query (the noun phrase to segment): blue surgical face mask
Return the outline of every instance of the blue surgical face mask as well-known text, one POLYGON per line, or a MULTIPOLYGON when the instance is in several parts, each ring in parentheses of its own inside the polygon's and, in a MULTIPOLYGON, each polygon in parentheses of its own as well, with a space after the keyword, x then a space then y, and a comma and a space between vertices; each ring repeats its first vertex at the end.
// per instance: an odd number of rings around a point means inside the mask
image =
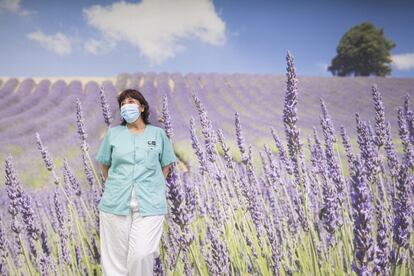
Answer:
POLYGON ((139 117, 141 112, 140 111, 137 104, 124 104, 121 108, 121 115, 128 123, 132 123, 136 121, 139 117))

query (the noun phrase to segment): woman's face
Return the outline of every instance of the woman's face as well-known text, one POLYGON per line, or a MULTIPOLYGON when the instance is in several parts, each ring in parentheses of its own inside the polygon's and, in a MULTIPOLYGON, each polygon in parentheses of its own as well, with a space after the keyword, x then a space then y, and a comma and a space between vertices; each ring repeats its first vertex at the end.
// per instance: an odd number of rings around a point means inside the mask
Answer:
POLYGON ((136 99, 128 97, 124 99, 121 103, 121 107, 125 104, 134 104, 138 105, 139 108, 142 113, 144 111, 144 107, 142 106, 141 106, 140 102, 136 99))

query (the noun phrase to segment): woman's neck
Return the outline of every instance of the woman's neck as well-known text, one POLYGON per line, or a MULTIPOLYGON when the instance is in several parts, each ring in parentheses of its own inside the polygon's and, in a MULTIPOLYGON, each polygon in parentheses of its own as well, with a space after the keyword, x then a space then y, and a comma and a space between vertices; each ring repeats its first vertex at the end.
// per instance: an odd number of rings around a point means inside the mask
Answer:
POLYGON ((147 125, 143 122, 142 118, 141 120, 138 120, 131 124, 128 124, 127 122, 127 127, 130 129, 139 130, 143 130, 146 126, 147 125))

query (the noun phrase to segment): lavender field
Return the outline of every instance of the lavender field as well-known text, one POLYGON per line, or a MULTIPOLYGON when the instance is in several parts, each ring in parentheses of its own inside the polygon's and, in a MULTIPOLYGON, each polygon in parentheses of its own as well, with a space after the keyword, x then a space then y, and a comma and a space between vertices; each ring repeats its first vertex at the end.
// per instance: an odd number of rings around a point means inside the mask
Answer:
POLYGON ((93 159, 106 129, 120 123, 116 94, 124 88, 137 88, 146 96, 151 108, 150 122, 163 127, 173 142, 178 160, 167 180, 170 213, 166 222, 162 239, 161 255, 157 260, 153 275, 414 275, 414 106, 414 79, 382 78, 343 78, 301 77, 295 70, 293 58, 289 53, 286 58, 286 76, 249 75, 150 73, 120 74, 115 81, 80 81, 17 79, 0 79, 0 156, 4 166, 1 175, 5 185, 0 185, 0 274, 5 275, 100 275, 98 204, 104 187, 99 164, 93 159))

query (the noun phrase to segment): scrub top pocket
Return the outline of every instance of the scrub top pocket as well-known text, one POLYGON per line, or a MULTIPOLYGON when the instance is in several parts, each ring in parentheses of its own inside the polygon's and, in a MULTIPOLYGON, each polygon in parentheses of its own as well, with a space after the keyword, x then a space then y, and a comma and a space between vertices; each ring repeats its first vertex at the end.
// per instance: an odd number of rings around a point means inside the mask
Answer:
POLYGON ((146 168, 151 170, 155 170, 157 169, 159 165, 158 154, 156 150, 154 149, 147 149, 147 158, 145 164, 146 168))

